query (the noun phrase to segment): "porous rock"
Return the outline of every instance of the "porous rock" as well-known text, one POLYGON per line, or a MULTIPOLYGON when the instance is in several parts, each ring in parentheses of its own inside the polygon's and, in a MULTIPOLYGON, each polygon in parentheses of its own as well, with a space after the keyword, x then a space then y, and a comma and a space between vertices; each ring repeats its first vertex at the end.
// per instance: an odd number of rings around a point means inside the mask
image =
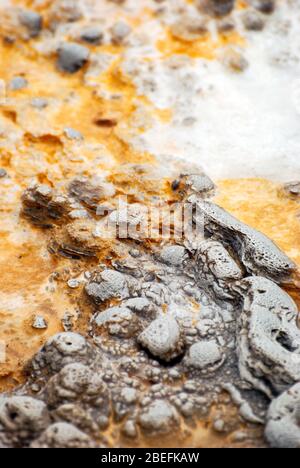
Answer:
POLYGON ((165 317, 159 318, 154 321, 139 335, 138 340, 141 345, 145 348, 154 356, 165 361, 169 361, 177 357, 182 354, 184 347, 184 342, 178 322, 172 317, 167 316, 165 317))

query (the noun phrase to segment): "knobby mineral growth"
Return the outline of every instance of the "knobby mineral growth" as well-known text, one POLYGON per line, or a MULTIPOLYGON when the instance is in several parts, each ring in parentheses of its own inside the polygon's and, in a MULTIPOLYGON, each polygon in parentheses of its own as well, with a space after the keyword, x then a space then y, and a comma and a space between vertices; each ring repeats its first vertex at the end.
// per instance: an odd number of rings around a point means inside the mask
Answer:
MULTIPOLYGON (((266 426, 266 439, 273 447, 279 444, 298 445, 294 420, 284 426, 273 423, 276 404, 300 379, 300 332, 297 326, 298 309, 293 300, 281 287, 285 282, 292 282, 297 267, 269 238, 238 220, 210 200, 214 183, 200 171, 192 174, 177 174, 177 184, 170 178, 165 196, 169 204, 181 202, 193 205, 194 222, 202 222, 202 233, 191 230, 180 240, 144 238, 143 230, 134 229, 134 238, 106 240, 99 236, 99 223, 108 218, 119 219, 135 227, 142 221, 137 206, 153 202, 153 194, 137 192, 134 212, 130 211, 130 201, 126 212, 135 213, 124 219, 117 203, 120 186, 111 178, 107 192, 108 180, 70 180, 58 191, 38 184, 29 188, 23 193, 21 217, 42 231, 51 254, 57 258, 72 260, 78 279, 67 285, 75 292, 79 314, 68 331, 52 336, 26 366, 26 384, 13 395, 1 395, 1 445, 6 446, 59 447, 90 447, 97 446, 155 444, 160 440, 167 441, 176 433, 181 445, 188 443, 197 424, 212 420, 216 432, 238 440, 243 426, 243 445, 265 446, 263 430, 266 426), (95 203, 109 202, 111 211, 99 219, 95 213, 95 203), (224 408, 213 415, 213 406, 224 408)), ((160 177, 154 168, 135 165, 135 176, 154 186, 160 177)), ((295 417, 297 421, 297 391, 295 397, 295 417)), ((283 411, 282 418, 292 417, 283 411)))

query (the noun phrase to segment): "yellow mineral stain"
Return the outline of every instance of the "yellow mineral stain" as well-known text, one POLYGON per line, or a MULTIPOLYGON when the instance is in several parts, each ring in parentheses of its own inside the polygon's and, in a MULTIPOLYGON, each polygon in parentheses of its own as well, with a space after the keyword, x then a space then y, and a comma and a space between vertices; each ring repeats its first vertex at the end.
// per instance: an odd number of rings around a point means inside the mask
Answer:
POLYGON ((236 5, 236 9, 241 10, 246 9, 249 5, 247 1, 243 0, 237 0, 236 5))
POLYGON ((73 75, 61 73, 56 70, 54 58, 42 57, 26 45, 21 43, 20 47, 0 45, 0 53, 2 57, 0 68, 3 72, 2 77, 8 82, 15 76, 23 76, 29 81, 29 87, 16 92, 8 91, 6 104, 3 108, 2 113, 5 118, 22 127, 27 133, 33 132, 37 129, 45 128, 44 133, 49 128, 58 135, 62 135, 65 128, 70 127, 81 132, 85 139, 98 144, 102 144, 110 151, 117 162, 128 162, 153 161, 152 157, 148 154, 136 152, 124 136, 124 127, 127 132, 129 141, 129 135, 142 133, 150 126, 151 118, 158 118, 163 124, 170 121, 172 114, 171 109, 156 109, 149 99, 137 93, 136 88, 129 78, 121 71, 123 47, 115 46, 101 46, 98 51, 109 54, 115 57, 108 69, 95 78, 95 87, 83 86, 83 71, 73 75), (30 99, 41 96, 60 103, 52 106, 41 115, 29 105, 30 99), (144 109, 144 118, 137 117, 137 109, 144 109), (95 91, 100 88, 99 94, 95 91))
POLYGON ((0 264, 1 273, 0 282, 0 343, 4 345, 6 354, 4 362, 0 362, 0 392, 23 382, 22 370, 25 364, 39 349, 47 338, 62 330, 61 320, 67 310, 72 311, 73 307, 62 289, 57 289, 52 292, 46 289, 48 285, 48 279, 57 266, 55 259, 47 255, 45 251, 45 239, 42 233, 33 234, 30 240, 17 247, 2 230, 0 234, 0 249, 1 253, 0 264), (33 320, 35 315, 43 316, 48 325, 47 329, 37 330, 32 327, 33 320), (44 251, 44 256, 40 255, 44 251))
MULTIPOLYGON (((0 344, 5 343, 6 361, 0 364, 0 391, 14 387, 23 381, 22 370, 25 364, 38 350, 49 337, 62 330, 61 320, 66 311, 74 311, 74 305, 64 282, 51 291, 47 290, 49 278, 58 266, 58 260, 47 253, 47 235, 43 232, 30 229, 27 223, 19 222, 20 198, 22 191, 34 179, 41 183, 53 185, 72 178, 79 173, 90 175, 112 168, 112 159, 116 165, 127 163, 155 163, 152 155, 134 150, 130 142, 130 132, 141 134, 148 125, 147 116, 159 118, 163 123, 171 119, 171 111, 157 109, 143 96, 139 96, 133 83, 121 71, 123 49, 118 46, 101 46, 98 51, 115 57, 110 68, 98 77, 100 89, 105 93, 97 95, 94 88, 84 84, 84 70, 74 75, 63 74, 56 69, 54 56, 42 56, 28 43, 18 40, 14 45, 8 45, 0 41, 0 76, 7 84, 14 76, 22 76, 28 80, 28 87, 18 91, 7 89, 6 100, 0 110, 0 119, 21 135, 13 147, 6 146, 6 139, 0 136, 0 165, 11 174, 11 183, 7 187, 1 181, 0 194, 0 266, 1 270, 0 287, 0 344), (81 132, 84 138, 82 143, 68 141, 64 134, 65 127, 71 127, 81 132), (42 315, 48 323, 48 328, 40 331, 32 328, 33 315, 42 315), (38 112, 31 104, 31 100, 37 97, 49 99, 49 106, 38 112), (146 119, 137 120, 136 113, 139 106, 145 110, 146 119), (101 161, 96 161, 102 146, 104 155, 101 161), (93 151, 93 145, 97 145, 97 152, 93 151), (13 237, 18 239, 17 245, 13 237)), ((69 263, 59 259, 59 266, 69 263)))
POLYGON ((239 33, 234 31, 224 34, 219 34, 216 40, 208 33, 193 41, 189 41, 176 37, 172 34, 171 30, 167 30, 165 37, 157 41, 157 48, 164 57, 169 57, 173 55, 186 55, 192 58, 200 58, 209 60, 213 60, 217 58, 217 54, 219 50, 226 46, 245 46, 245 40, 239 33))

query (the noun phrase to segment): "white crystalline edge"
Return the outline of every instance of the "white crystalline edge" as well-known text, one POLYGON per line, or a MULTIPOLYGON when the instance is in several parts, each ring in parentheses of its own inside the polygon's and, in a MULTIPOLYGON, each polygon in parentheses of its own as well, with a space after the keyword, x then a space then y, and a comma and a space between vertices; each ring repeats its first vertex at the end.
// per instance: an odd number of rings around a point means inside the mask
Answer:
MULTIPOLYGON (((149 78, 149 72, 141 66, 139 73, 135 78, 135 82, 141 94, 146 93, 157 107, 171 108, 175 111, 172 123, 166 125, 154 121, 153 126, 142 138, 138 144, 160 158, 171 156, 180 157, 202 166, 213 179, 247 177, 263 177, 280 181, 294 180, 300 177, 300 2, 291 0, 290 2, 280 2, 275 13, 266 17, 267 26, 263 32, 241 33, 247 36, 247 45, 243 52, 251 66, 243 73, 233 73, 226 70, 220 61, 192 60, 179 71, 171 72, 164 60, 154 60, 155 71, 150 76, 157 84, 156 92, 150 92, 144 81, 149 78), (193 117, 198 120, 192 127, 182 125, 183 120, 188 117, 193 117), (274 64, 276 58, 282 59, 287 58, 286 64, 274 64), (290 23, 287 33, 283 33, 285 23, 290 23)), ((131 48, 127 56, 138 54, 142 57, 146 48, 131 48)), ((153 21, 152 31, 159 31, 158 25, 153 21)), ((240 13, 235 12, 237 18, 240 13)))

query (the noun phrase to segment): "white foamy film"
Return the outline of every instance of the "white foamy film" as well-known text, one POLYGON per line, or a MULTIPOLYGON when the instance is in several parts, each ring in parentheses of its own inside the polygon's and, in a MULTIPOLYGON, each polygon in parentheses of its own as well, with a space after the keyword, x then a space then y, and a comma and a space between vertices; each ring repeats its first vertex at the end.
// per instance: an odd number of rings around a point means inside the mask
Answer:
POLYGON ((159 201, 154 205, 132 204, 128 204, 127 197, 119 197, 117 209, 107 215, 106 209, 100 206, 97 210, 97 214, 101 219, 98 221, 95 233, 96 237, 104 239, 151 239, 155 240, 160 239, 169 239, 180 240, 197 236, 204 237, 204 218, 202 213, 198 213, 197 206, 190 203, 177 203, 169 206, 164 200, 159 201), (197 217, 193 215, 197 212, 197 217))
POLYGON ((4 364, 6 361, 6 344, 5 342, 1 340, 0 343, 0 364, 4 364))
POLYGON ((300 78, 296 79, 295 79, 292 86, 292 95, 293 103, 295 107, 297 114, 299 114, 300 116, 300 78))

